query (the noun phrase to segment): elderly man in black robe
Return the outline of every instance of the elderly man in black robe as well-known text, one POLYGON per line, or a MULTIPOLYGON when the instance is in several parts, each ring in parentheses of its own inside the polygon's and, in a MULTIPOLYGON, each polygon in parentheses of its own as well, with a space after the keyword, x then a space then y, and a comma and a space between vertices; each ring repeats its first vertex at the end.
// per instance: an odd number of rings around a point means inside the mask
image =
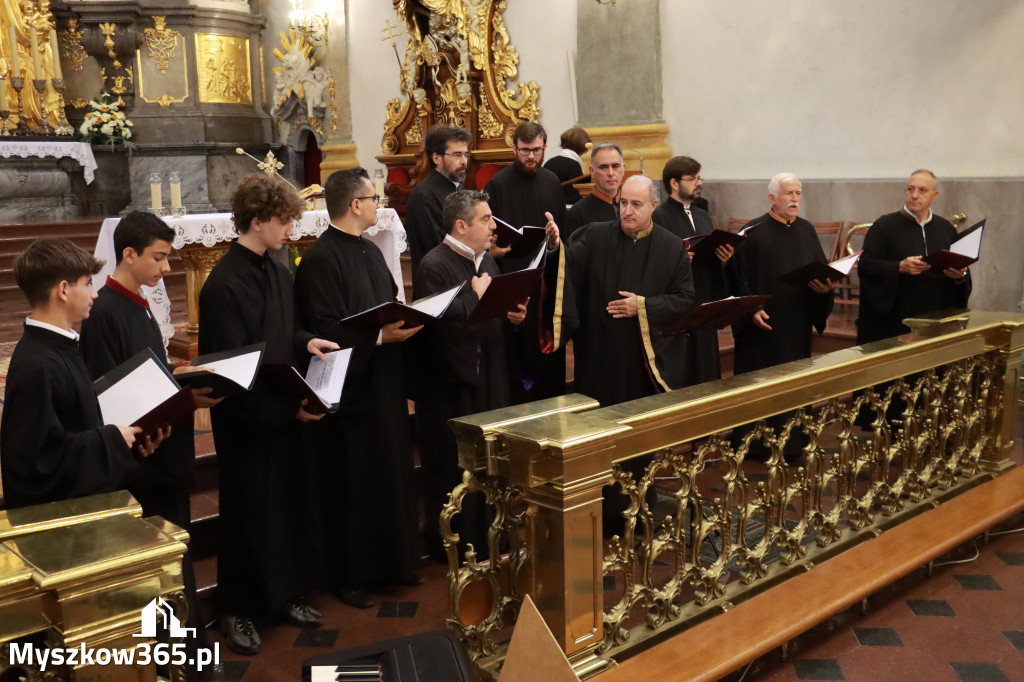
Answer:
MULTIPOLYGON (((733 323, 732 328, 735 343, 734 372, 739 374, 810 357, 812 330, 824 331, 833 301, 833 282, 816 279, 799 288, 783 281, 781 277, 813 261, 828 262, 813 224, 798 216, 802 198, 802 183, 794 174, 782 173, 771 178, 768 189, 770 208, 767 213, 753 220, 744 227, 745 240, 736 247, 732 260, 733 296, 771 295, 772 299, 754 313, 733 323)), ((797 457, 806 440, 801 433, 785 443, 785 456, 790 459, 797 457)), ((769 420, 769 424, 778 431, 790 415, 784 413, 769 420)), ((737 428, 732 437, 737 444, 746 430, 737 428)), ((756 457, 765 457, 766 452, 759 444, 754 447, 756 457)))
POLYGON ((353 351, 338 411, 315 426, 323 485, 322 496, 331 586, 341 601, 358 608, 370 608, 374 602, 367 589, 376 585, 419 585, 423 579, 415 570, 415 520, 411 480, 412 467, 402 344, 422 327, 403 328, 401 320, 380 328, 346 323, 344 319, 397 298, 398 288, 378 247, 362 235, 376 223, 379 199, 365 170, 359 168, 334 172, 325 182, 325 198, 331 223, 304 256, 296 274, 296 304, 300 326, 353 351))
MULTIPOLYGON (((565 225, 565 203, 560 182, 555 174, 542 167, 548 136, 539 123, 524 122, 518 126, 514 134, 514 163, 495 174, 484 188, 490 199, 488 203, 494 215, 518 228, 524 226, 547 226, 550 221, 558 225, 565 225)), ((526 320, 509 337, 510 388, 512 404, 516 404, 561 395, 565 393, 565 349, 553 350, 541 324, 537 310, 543 302, 539 285, 532 293, 526 320)), ((513 259, 507 255, 497 259, 502 272, 517 271, 528 265, 529 257, 513 259)))
POLYGON ((943 309, 965 307, 971 291, 971 279, 967 269, 948 268, 942 272, 934 272, 922 257, 940 250, 948 250, 958 233, 950 222, 932 212, 930 207, 939 194, 935 174, 923 168, 912 173, 905 186, 905 204, 900 211, 882 216, 876 220, 865 236, 863 252, 858 264, 860 283, 860 301, 857 325, 857 343, 861 344, 907 333, 911 330, 903 324, 902 319, 943 309))
POLYGON ((404 220, 408 237, 413 273, 415 273, 423 256, 443 241, 445 233, 442 224, 442 204, 447 195, 461 189, 466 177, 471 153, 469 147, 471 140, 470 132, 463 128, 437 124, 428 131, 424 140, 424 153, 432 170, 417 184, 408 198, 404 220))
POLYGON ((590 173, 593 185, 592 192, 575 204, 568 212, 563 238, 568 240, 577 229, 591 223, 613 221, 618 217, 618 194, 625 170, 624 158, 620 146, 610 142, 602 142, 591 149, 590 173))
MULTIPOLYGON (((424 504, 428 529, 433 537, 428 538, 430 554, 440 558, 441 542, 437 529, 438 519, 448 494, 461 479, 455 437, 447 423, 452 418, 503 407, 510 403, 505 347, 506 326, 521 324, 526 314, 525 304, 506 314, 507 319, 495 318, 470 322, 469 318, 490 283, 500 272, 488 249, 494 244, 495 225, 486 192, 467 191, 447 196, 444 207, 444 223, 449 229, 444 241, 425 257, 414 279, 414 295, 419 298, 446 291, 461 283, 467 283, 439 320, 429 325, 416 341, 417 357, 416 365, 420 399, 417 403, 416 427, 424 478, 424 504)), ((487 553, 482 530, 482 509, 464 509, 462 515, 470 519, 461 525, 462 540, 472 542, 480 555, 487 553)), ((548 239, 558 246, 557 228, 548 239)))
MULTIPOLYGON (((218 557, 218 597, 222 611, 221 628, 232 651, 251 655, 259 652, 262 644, 252 619, 277 613, 298 627, 321 627, 324 618, 300 599, 302 594, 319 587, 322 577, 320 515, 314 491, 319 481, 311 435, 303 424, 319 419, 260 373, 249 391, 228 396, 210 411, 219 468, 219 515, 221 530, 218 557)), ((302 204, 293 187, 261 173, 245 176, 231 197, 233 220, 239 236, 212 270, 201 291, 199 303, 199 354, 228 351, 265 341, 262 362, 296 364, 300 357, 338 347, 294 326, 293 279, 287 268, 272 257, 272 252, 287 244, 294 220, 302 214, 302 204)))
MULTIPOLYGON (((663 171, 663 184, 671 196, 654 211, 653 221, 682 239, 711 234, 714 228, 709 214, 694 204, 701 192, 703 181, 700 175, 701 164, 689 156, 676 156, 667 162, 663 171)), ((717 329, 698 329, 686 335, 685 384, 692 385, 718 379, 721 375, 717 329)), ((729 244, 717 247, 715 254, 709 258, 692 260, 694 282, 698 303, 702 304, 728 297, 729 290, 725 266, 735 251, 729 244)))

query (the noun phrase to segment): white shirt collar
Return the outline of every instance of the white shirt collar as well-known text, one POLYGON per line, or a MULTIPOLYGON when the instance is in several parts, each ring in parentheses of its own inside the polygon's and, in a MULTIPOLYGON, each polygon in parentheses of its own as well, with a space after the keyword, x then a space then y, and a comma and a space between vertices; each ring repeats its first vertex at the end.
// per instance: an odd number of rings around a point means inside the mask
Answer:
POLYGON ((484 255, 486 251, 476 254, 467 246, 454 238, 449 234, 444 237, 444 242, 454 249, 457 252, 469 259, 474 260, 475 268, 478 271, 484 255))
POLYGON ((26 318, 25 323, 28 326, 33 326, 48 330, 66 337, 77 342, 79 339, 79 334, 74 330, 69 330, 58 327, 48 323, 36 320, 29 316, 26 318))
POLYGON ((582 165, 582 159, 577 153, 570 149, 564 149, 560 152, 559 156, 567 157, 573 160, 582 165))
POLYGON ((905 204, 903 208, 904 212, 918 223, 922 227, 930 222, 933 217, 933 213, 929 207, 928 217, 923 221, 919 221, 916 217, 905 204))

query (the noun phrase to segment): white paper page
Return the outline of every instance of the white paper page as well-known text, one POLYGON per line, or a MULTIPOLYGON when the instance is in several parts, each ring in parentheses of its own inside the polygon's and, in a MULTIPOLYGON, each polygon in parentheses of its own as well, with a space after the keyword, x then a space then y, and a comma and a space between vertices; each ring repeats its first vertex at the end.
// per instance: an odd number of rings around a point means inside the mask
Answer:
POLYGON ((168 378, 163 369, 151 358, 98 396, 102 416, 105 424, 127 426, 133 423, 180 390, 173 380, 168 378))
POLYGON ((408 305, 409 307, 430 315, 436 318, 444 312, 452 300, 458 293, 461 289, 463 285, 461 284, 448 290, 419 300, 408 305))
POLYGON ((531 262, 525 269, 534 269, 539 267, 540 263, 546 252, 547 248, 547 243, 546 241, 539 246, 536 255, 531 262))
POLYGON ((351 355, 352 349, 347 348, 325 354, 325 361, 313 356, 308 369, 305 380, 319 397, 328 405, 333 405, 339 403, 351 355))
POLYGON ((492 216, 495 221, 515 231, 520 234, 524 233, 521 229, 517 228, 496 216, 492 216))
POLYGON ((858 252, 850 256, 840 259, 829 264, 829 266, 841 272, 845 275, 849 275, 860 256, 862 252, 858 252))
POLYGON ((978 229, 963 237, 954 242, 950 247, 951 252, 971 258, 979 259, 983 229, 984 231, 984 225, 978 229))
POLYGON ((243 355, 207 363, 202 366, 215 372, 219 375, 231 380, 244 388, 250 385, 259 366, 260 351, 254 351, 243 355))

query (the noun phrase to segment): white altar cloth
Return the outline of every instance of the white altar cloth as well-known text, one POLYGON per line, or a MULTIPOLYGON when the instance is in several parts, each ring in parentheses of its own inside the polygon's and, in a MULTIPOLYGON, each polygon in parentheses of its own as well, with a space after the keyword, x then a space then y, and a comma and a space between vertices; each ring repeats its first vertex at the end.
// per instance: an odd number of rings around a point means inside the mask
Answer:
MULTIPOLYGON (((195 214, 178 217, 167 216, 163 219, 175 230, 176 236, 172 246, 177 249, 187 244, 201 244, 210 248, 219 243, 232 241, 236 236, 229 212, 212 214, 195 214)), ((407 248, 406 231, 394 209, 377 208, 377 224, 367 230, 365 235, 380 248, 398 288, 398 299, 405 303, 405 297, 400 256, 407 248)), ((97 289, 102 287, 115 268, 115 252, 112 235, 121 218, 107 218, 102 224, 94 252, 95 258, 104 261, 103 269, 93 279, 97 289)), ((155 287, 143 287, 143 294, 148 299, 155 318, 159 324, 166 343, 174 332, 170 317, 170 302, 163 280, 155 287)), ((330 225, 326 210, 304 212, 302 218, 294 223, 291 238, 294 242, 303 237, 318 236, 330 225)))
POLYGON ((51 157, 59 158, 64 157, 69 157, 79 162, 83 168, 84 178, 87 184, 92 183, 97 165, 91 146, 87 143, 67 141, 17 141, 4 138, 0 138, 0 157, 6 158, 17 157, 26 158, 31 156, 40 158, 51 157))

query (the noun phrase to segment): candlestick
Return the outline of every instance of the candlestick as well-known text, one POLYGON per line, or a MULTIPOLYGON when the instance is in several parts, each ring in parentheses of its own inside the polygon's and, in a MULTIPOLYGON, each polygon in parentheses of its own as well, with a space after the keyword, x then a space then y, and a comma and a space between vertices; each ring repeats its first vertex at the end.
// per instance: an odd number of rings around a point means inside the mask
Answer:
POLYGON ((24 115, 22 93, 25 83, 24 77, 20 76, 12 76, 11 81, 11 86, 15 90, 17 97, 17 102, 18 122, 15 128, 15 135, 26 135, 30 132, 27 125, 24 120, 24 115))
POLYGON ((49 125, 45 102, 46 96, 46 80, 42 78, 37 78, 32 81, 38 96, 41 115, 41 134, 45 135, 49 135, 53 133, 51 126, 49 125))
POLYGON ((36 79, 40 79, 44 76, 41 67, 40 54, 38 44, 38 31, 30 25, 28 29, 30 40, 30 51, 33 63, 34 75, 36 79))
POLYGON ((65 81, 61 78, 51 79, 51 84, 54 90, 58 95, 59 101, 58 105, 59 119, 58 125, 55 131, 57 135, 64 136, 69 136, 74 134, 74 128, 71 127, 66 117, 64 94, 66 87, 65 81))
POLYGON ((2 79, 0 79, 0 110, 8 110, 7 103, 7 85, 8 87, 7 75, 5 72, 2 79))
POLYGON ((0 110, 0 120, 2 120, 2 127, 0 127, 0 136, 10 136, 11 134, 8 129, 8 119, 11 111, 5 108, 0 110))
POLYGON ((20 70, 17 39, 15 26, 9 24, 8 29, 8 41, 10 45, 11 54, 12 76, 20 76, 20 70))
POLYGON ((149 177, 151 200, 151 208, 159 212, 162 208, 162 196, 161 177, 159 173, 152 173, 149 177))
POLYGON ((56 28, 49 32, 49 42, 50 42, 54 71, 54 76, 57 80, 63 78, 60 59, 56 28))

